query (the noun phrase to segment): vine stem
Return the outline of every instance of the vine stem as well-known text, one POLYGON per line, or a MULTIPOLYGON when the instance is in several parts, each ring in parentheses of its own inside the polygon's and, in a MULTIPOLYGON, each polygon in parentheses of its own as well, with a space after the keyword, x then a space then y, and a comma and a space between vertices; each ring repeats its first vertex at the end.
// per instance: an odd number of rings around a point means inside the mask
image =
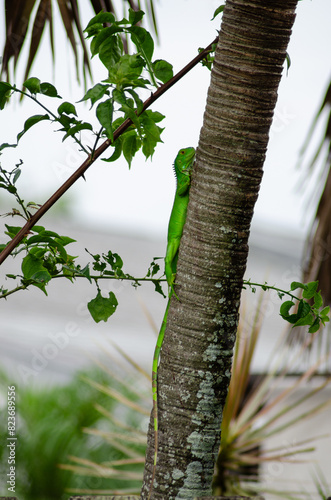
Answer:
MULTIPOLYGON (((24 216, 20 213, 17 215, 21 215, 25 220, 29 220, 30 215, 25 206, 23 201, 19 195, 17 190, 15 186, 11 181, 10 179, 10 175, 7 175, 7 172, 5 171, 0 167, 0 172, 5 178, 8 184, 9 185, 16 189, 14 195, 18 204, 22 209, 24 213, 24 216)), ((17 169, 14 169, 13 172, 17 171, 17 170, 22 163, 22 160, 21 163, 17 165, 16 164, 17 169)))
POLYGON ((0 298, 6 298, 14 293, 19 291, 22 290, 26 290, 28 287, 28 285, 20 285, 13 289, 6 292, 1 295, 0 294, 0 298))
MULTIPOLYGON (((137 278, 125 276, 124 277, 106 276, 90 275, 89 277, 91 281, 94 281, 96 285, 98 290, 100 291, 98 284, 98 280, 110 280, 131 281, 135 283, 146 282, 166 282, 166 278, 146 278, 148 277, 141 278, 137 278)), ((0 294, 0 299, 6 298, 16 292, 22 290, 26 290, 30 286, 36 285, 38 283, 31 283, 21 285, 11 290, 9 290, 4 293, 0 294)), ((82 274, 75 274, 71 276, 63 274, 57 274, 59 275, 52 276, 52 280, 58 278, 76 279, 79 278, 88 278, 82 274)))
POLYGON ((249 281, 245 281, 244 279, 243 284, 244 286, 248 286, 250 287, 257 286, 263 289, 264 290, 273 290, 279 293, 281 293, 287 295, 296 300, 300 300, 297 296, 293 294, 289 291, 284 290, 270 285, 258 283, 253 283, 249 281))
MULTIPOLYGON (((114 131, 113 140, 109 139, 105 141, 95 150, 93 155, 90 154, 82 164, 39 209, 26 223, 16 235, 3 250, 0 254, 0 266, 5 260, 39 220, 80 177, 83 176, 86 171, 120 135, 124 133, 133 122, 128 118, 114 131)), ((217 43, 218 37, 193 59, 172 78, 169 81, 162 85, 144 102, 141 114, 149 107, 160 97, 184 76, 210 52, 211 52, 213 44, 217 43)))
MULTIPOLYGON (((15 87, 13 90, 21 94, 21 96, 25 96, 33 101, 41 107, 54 118, 52 119, 62 125, 58 117, 34 96, 29 94, 26 92, 20 90, 15 87)), ((75 135, 71 135, 75 141, 82 149, 86 154, 89 154, 88 151, 81 142, 75 135)))
MULTIPOLYGON (((140 278, 136 278, 128 276, 113 276, 99 275, 101 276, 95 275, 90 275, 89 278, 94 281, 105 280, 131 281, 134 282, 167 282, 166 278, 152 278, 146 277, 140 278)), ((74 274, 73 276, 62 274, 57 274, 59 275, 52 276, 52 279, 59 278, 70 278, 74 279, 79 278, 88 278, 83 274, 74 274)))

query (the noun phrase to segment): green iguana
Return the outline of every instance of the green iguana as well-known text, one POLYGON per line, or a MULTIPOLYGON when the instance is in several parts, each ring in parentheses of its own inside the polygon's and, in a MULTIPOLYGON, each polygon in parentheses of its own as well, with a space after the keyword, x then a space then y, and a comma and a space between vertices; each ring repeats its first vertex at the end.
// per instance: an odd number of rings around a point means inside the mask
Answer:
POLYGON ((157 460, 158 446, 158 411, 157 388, 157 373, 160 354, 167 322, 167 318, 171 297, 173 294, 178 298, 174 290, 176 272, 179 247, 186 218, 187 208, 189 197, 191 171, 195 155, 195 149, 192 147, 179 150, 174 163, 174 167, 177 183, 176 191, 168 228, 167 246, 165 260, 165 273, 169 289, 168 294, 168 302, 157 340, 154 354, 152 372, 153 411, 154 415, 155 449, 153 470, 150 490, 148 498, 151 496, 154 480, 157 460))

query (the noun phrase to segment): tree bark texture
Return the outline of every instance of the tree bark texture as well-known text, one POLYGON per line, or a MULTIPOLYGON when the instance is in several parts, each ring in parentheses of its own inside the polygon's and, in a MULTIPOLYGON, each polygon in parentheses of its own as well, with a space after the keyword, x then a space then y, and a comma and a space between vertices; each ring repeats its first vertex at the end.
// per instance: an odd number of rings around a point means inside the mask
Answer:
MULTIPOLYGON (((233 348, 236 336, 240 298, 247 257, 250 226, 262 176, 262 172, 278 89, 298 0, 228 0, 224 10, 220 35, 218 42, 192 179, 187 218, 181 242, 176 278, 178 298, 172 297, 158 375, 159 427, 159 450, 152 499, 189 499, 210 494, 215 461, 219 450, 222 412, 227 394, 231 371, 233 348)), ((153 419, 151 418, 142 498, 147 498, 151 480, 154 446, 153 419)))

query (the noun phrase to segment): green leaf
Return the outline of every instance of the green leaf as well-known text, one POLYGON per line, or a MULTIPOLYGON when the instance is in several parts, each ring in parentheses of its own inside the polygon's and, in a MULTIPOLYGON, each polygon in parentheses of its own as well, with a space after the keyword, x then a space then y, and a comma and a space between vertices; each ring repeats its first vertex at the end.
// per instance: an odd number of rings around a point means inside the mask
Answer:
POLYGON ((290 301, 286 301, 282 303, 280 307, 280 315, 285 319, 287 318, 289 314, 289 310, 295 305, 294 302, 290 301))
POLYGON ((100 291, 99 291, 96 298, 91 300, 88 304, 88 309, 92 317, 96 323, 102 321, 106 322, 111 315, 115 313, 118 303, 118 302, 113 292, 109 292, 109 299, 102 296, 100 291))
POLYGON ((96 115, 100 123, 104 128, 109 139, 113 140, 113 132, 112 128, 113 112, 114 111, 113 104, 113 100, 111 99, 107 99, 107 100, 100 103, 98 105, 96 109, 96 115))
POLYGON ((300 300, 299 302, 297 316, 299 317, 297 318, 302 318, 306 317, 306 315, 310 313, 311 309, 311 307, 308 303, 303 300, 300 300))
POLYGON ((308 300, 314 297, 314 296, 317 291, 317 290, 319 283, 318 281, 314 281, 314 282, 307 283, 306 286, 307 288, 303 291, 302 296, 304 298, 308 300))
POLYGON ((11 90, 13 90, 13 88, 9 83, 5 82, 0 82, 0 108, 1 110, 5 108, 4 107, 9 98, 11 90))
POLYGON ((59 96, 57 90, 54 85, 51 84, 47 82, 44 82, 40 84, 40 90, 41 94, 51 97, 61 98, 60 94, 59 96))
POLYGON ((51 276, 46 269, 43 264, 43 260, 31 252, 29 252, 23 259, 21 268, 25 279, 29 279, 41 282, 47 283, 51 278, 51 276))
POLYGON ((116 102, 122 105, 122 104, 126 104, 127 100, 124 91, 117 88, 114 88, 113 93, 112 91, 112 96, 115 102, 116 102))
POLYGON ((155 261, 160 259, 162 259, 158 257, 154 257, 153 261, 150 264, 147 272, 146 277, 152 277, 156 275, 160 270, 160 265, 156 262, 155 261))
POLYGON ((126 54, 121 57, 121 58, 117 63, 113 64, 108 68, 109 76, 108 81, 109 81, 118 87, 118 89, 122 89, 125 86, 140 86, 145 87, 144 83, 138 79, 143 69, 145 63, 142 57, 136 54, 132 55, 126 54))
POLYGON ((57 112, 61 115, 64 113, 68 115, 72 114, 76 116, 77 116, 76 108, 75 107, 72 103, 68 102, 65 101, 59 106, 57 112))
MULTIPOLYGON (((65 246, 71 243, 77 242, 76 241, 76 240, 70 237, 64 236, 60 236, 59 238, 61 243, 62 243, 63 246, 65 246)), ((57 237, 56 240, 57 242, 57 237)))
POLYGON ((311 324, 311 319, 308 323, 304 322, 310 319, 306 316, 309 315, 311 311, 311 307, 308 303, 301 299, 299 302, 298 309, 296 314, 289 314, 289 310, 295 305, 293 301, 286 301, 281 305, 280 310, 280 314, 283 318, 285 320, 295 326, 306 324, 311 324))
POLYGON ((286 56, 287 70, 287 75, 288 73, 288 72, 290 68, 291 64, 291 60, 290 56, 288 52, 286 52, 286 56))
POLYGON ((294 327, 301 326, 312 325, 314 322, 314 317, 312 313, 308 313, 306 316, 302 317, 299 319, 294 323, 294 327))
POLYGON ((35 225, 33 228, 33 231, 38 233, 45 232, 45 228, 43 226, 39 225, 35 225))
POLYGON ((291 291, 293 291, 299 288, 303 289, 307 289, 307 286, 304 284, 303 283, 294 281, 294 282, 291 283, 291 288, 290 286, 291 291))
POLYGON ((155 287, 155 291, 160 294, 165 298, 166 298, 166 295, 164 293, 160 283, 159 280, 152 280, 153 283, 155 287))
POLYGON ((101 258, 99 254, 95 254, 97 255, 93 255, 94 260, 93 265, 93 269, 101 273, 104 271, 107 266, 106 262, 100 262, 101 258))
POLYGON ((108 158, 104 158, 101 160, 108 162, 112 162, 117 160, 121 156, 122 152, 122 137, 120 137, 110 146, 114 147, 114 151, 112 155, 108 158))
POLYGON ((38 234, 28 238, 26 242, 27 246, 35 245, 37 243, 46 243, 48 247, 52 248, 57 252, 58 252, 61 258, 64 262, 67 260, 67 253, 63 246, 59 241, 55 241, 52 237, 42 234, 38 234))
POLYGON ((5 225, 5 226, 7 230, 5 233, 6 234, 11 238, 14 238, 18 232, 23 228, 15 226, 10 226, 6 224, 5 225))
POLYGON ((154 49, 154 42, 152 37, 149 32, 145 29, 141 27, 137 26, 134 26, 128 29, 128 31, 131 35, 131 40, 136 46, 138 51, 146 61, 151 61, 153 55, 154 49))
MULTIPOLYGON (((114 26, 103 28, 93 39, 91 45, 91 50, 92 56, 96 55, 99 51, 101 45, 107 40, 107 46, 109 51, 114 53, 111 55, 115 58, 114 61, 118 61, 118 52, 119 46, 117 38, 113 36, 119 32, 123 32, 123 29, 115 25, 114 26)), ((102 50, 104 52, 105 48, 104 46, 102 50)))
POLYGON ((141 117, 141 124, 143 128, 145 134, 151 139, 155 141, 155 143, 158 142, 162 142, 160 136, 163 129, 157 126, 154 122, 154 121, 148 113, 144 113, 141 117))
POLYGON ((16 190, 15 186, 9 185, 5 186, 1 186, 6 188, 5 189, 9 192, 9 193, 14 194, 17 192, 17 188, 16 190))
POLYGON ((150 110, 146 110, 144 113, 144 115, 146 115, 152 119, 155 123, 157 123, 161 121, 165 118, 165 115, 164 115, 159 112, 150 110))
POLYGON ((142 112, 143 108, 143 102, 135 91, 131 89, 126 89, 126 92, 130 94, 133 98, 135 102, 136 107, 136 111, 138 115, 142 112))
POLYGON ((113 36, 108 38, 100 45, 99 50, 99 58, 106 68, 110 71, 113 66, 120 61, 122 55, 124 50, 123 46, 123 42, 119 36, 113 36))
POLYGON ((86 278, 87 278, 90 283, 92 283, 91 276, 90 278, 90 273, 89 264, 87 264, 84 268, 79 270, 80 274, 84 276, 86 278))
POLYGON ((310 327, 308 331, 310 333, 315 333, 319 330, 320 326, 320 322, 319 318, 316 318, 314 322, 310 327))
POLYGON ((107 84, 102 84, 98 83, 93 87, 87 91, 87 92, 84 96, 79 102, 81 102, 90 99, 91 101, 91 108, 92 108, 96 101, 100 100, 106 93, 109 95, 108 88, 109 90, 109 85, 107 84))
POLYGON ((163 129, 157 126, 149 113, 146 112, 141 115, 141 124, 143 131, 144 135, 143 140, 143 146, 142 151, 146 158, 146 159, 154 154, 155 148, 157 143, 162 141, 160 136, 163 129))
POLYGON ((131 8, 129 8, 129 23, 132 25, 136 24, 140 22, 144 16, 145 13, 141 10, 136 11, 131 8))
POLYGON ((211 21, 215 19, 217 15, 218 17, 218 15, 223 12, 225 6, 223 5, 222 5, 218 7, 215 11, 211 20, 211 21))
POLYGON ((109 12, 100 12, 90 20, 84 31, 88 31, 89 28, 96 24, 102 24, 107 23, 111 24, 115 22, 115 18, 113 14, 109 12))
POLYGON ((165 83, 173 77, 173 67, 171 64, 164 60, 156 60, 152 63, 152 67, 156 77, 159 80, 163 83, 165 83))
POLYGON ((15 184, 20 176, 21 174, 21 169, 17 168, 19 169, 16 169, 16 170, 13 177, 12 183, 15 184))
MULTIPOLYGON (((139 134, 140 131, 140 119, 135 112, 134 108, 132 107, 128 104, 123 104, 120 109, 124 114, 125 112, 125 118, 130 118, 134 125, 135 125, 139 134)), ((129 100, 128 103, 130 102, 129 100)))
POLYGON ((32 116, 26 120, 24 124, 24 128, 17 136, 17 142, 19 142, 19 141, 24 134, 33 126, 40 122, 41 121, 50 119, 48 114, 44 115, 36 115, 32 116))
POLYGON ((17 147, 17 144, 2 143, 0 146, 0 151, 1 151, 6 148, 13 147, 17 147))
POLYGON ((131 167, 132 160, 136 153, 139 149, 141 145, 141 142, 136 132, 135 131, 131 131, 128 133, 124 134, 123 139, 123 153, 126 160, 129 166, 130 169, 131 167))
POLYGON ((319 308, 323 306, 323 299, 321 293, 322 292, 316 292, 314 295, 314 308, 317 309, 321 309, 319 308))
POLYGON ((122 269, 123 265, 123 261, 119 254, 115 253, 114 253, 109 250, 107 254, 108 255, 104 255, 105 260, 110 264, 112 269, 117 273, 122 269))
POLYGON ((70 128, 65 135, 62 140, 62 142, 70 136, 72 136, 81 131, 86 129, 89 130, 93 130, 91 124, 86 122, 80 122, 70 128))
MULTIPOLYGON (((323 308, 320 312, 320 316, 324 318, 329 316, 330 310, 330 306, 327 306, 323 308)), ((329 321, 329 318, 328 319, 329 321)))
MULTIPOLYGON (((37 226, 38 227, 38 231, 36 231, 36 232, 41 233, 46 236, 49 236, 53 238, 57 238, 61 239, 62 238, 57 232, 49 230, 44 229, 42 226, 37 226)), ((35 225, 33 229, 35 231, 35 227, 36 227, 35 225)))
POLYGON ((40 81, 38 78, 32 77, 28 79, 23 83, 23 86, 29 90, 31 94, 36 94, 41 92, 40 81))

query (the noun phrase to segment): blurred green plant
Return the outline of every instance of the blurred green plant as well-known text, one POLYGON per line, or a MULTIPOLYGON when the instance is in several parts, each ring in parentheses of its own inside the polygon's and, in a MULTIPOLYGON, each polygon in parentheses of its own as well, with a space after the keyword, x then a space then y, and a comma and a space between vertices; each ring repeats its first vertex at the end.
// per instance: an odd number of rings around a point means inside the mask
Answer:
MULTIPOLYGON (((122 395, 123 399, 127 398, 133 401, 137 397, 132 389, 121 384, 121 374, 111 376, 103 371, 94 369, 77 374, 70 384, 58 387, 27 387, 17 381, 17 431, 18 443, 16 461, 16 496, 22 500, 67 500, 70 496, 65 489, 108 488, 124 484, 114 478, 100 477, 96 480, 89 477, 79 476, 71 471, 59 468, 59 464, 67 461, 70 454, 82 457, 88 462, 99 462, 123 459, 124 453, 121 449, 111 445, 103 438, 102 429, 110 427, 108 415, 117 415, 119 408, 119 404, 100 391, 96 391, 92 385, 84 382, 84 377, 94 381, 97 386, 106 386, 109 392, 118 390, 122 395), (82 431, 95 427, 98 431, 94 434, 82 431), (98 411, 98 405, 107 413, 107 417, 98 411)), ((6 408, 2 408, 0 412, 1 438, 0 454, 1 464, 7 464, 6 449, 6 408)), ((124 413, 121 407, 118 420, 138 428, 141 424, 142 417, 134 412, 124 413)), ((5 375, 1 374, 1 387, 5 389, 9 382, 5 375)), ((6 466, 0 476, 2 485, 6 485, 6 466)), ((7 495, 7 490, 2 486, 0 494, 7 495)), ((11 376, 10 384, 14 383, 11 376)), ((140 454, 143 455, 144 445, 140 454)), ((136 480, 133 484, 140 484, 136 480)))

